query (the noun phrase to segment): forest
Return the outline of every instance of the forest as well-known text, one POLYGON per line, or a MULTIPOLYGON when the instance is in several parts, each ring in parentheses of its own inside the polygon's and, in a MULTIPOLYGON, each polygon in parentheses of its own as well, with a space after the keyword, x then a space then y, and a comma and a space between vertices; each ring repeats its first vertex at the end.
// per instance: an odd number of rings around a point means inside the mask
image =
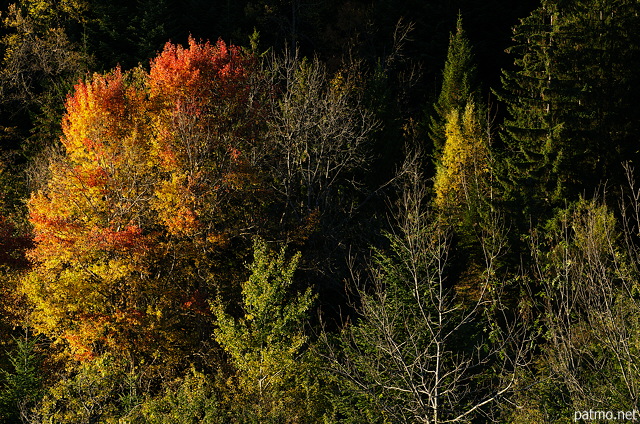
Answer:
POLYGON ((226 424, 231 423, 505 423, 522 424, 598 422, 640 414, 640 178, 635 168, 640 160, 640 3, 636 0, 234 0, 13 0, 0 2, 0 423, 226 424))

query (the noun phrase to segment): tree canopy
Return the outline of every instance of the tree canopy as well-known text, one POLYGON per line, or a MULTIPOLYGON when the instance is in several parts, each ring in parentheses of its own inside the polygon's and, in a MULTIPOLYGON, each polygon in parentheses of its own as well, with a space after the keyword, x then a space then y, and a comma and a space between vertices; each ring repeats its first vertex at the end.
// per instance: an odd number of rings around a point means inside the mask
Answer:
POLYGON ((431 1, 227 1, 18 0, 1 6, 0 95, 0 421, 10 423, 74 422, 137 423, 569 423, 592 411, 609 420, 607 412, 639 410, 640 262, 640 191, 636 181, 640 32, 640 3, 631 0, 431 1))

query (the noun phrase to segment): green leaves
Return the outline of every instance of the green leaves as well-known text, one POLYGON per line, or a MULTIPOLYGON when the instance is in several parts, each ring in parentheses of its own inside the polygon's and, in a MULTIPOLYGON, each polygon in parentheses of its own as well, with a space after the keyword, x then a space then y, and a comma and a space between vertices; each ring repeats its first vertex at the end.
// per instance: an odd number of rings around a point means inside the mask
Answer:
POLYGON ((443 78, 441 90, 437 102, 433 105, 435 114, 431 116, 430 130, 429 134, 434 146, 434 158, 439 162, 446 142, 446 123, 451 113, 463 114, 467 101, 477 103, 479 92, 476 79, 476 69, 470 43, 462 27, 462 18, 459 14, 455 33, 450 35, 447 57, 443 71, 443 78))
POLYGON ((157 396, 146 400, 140 405, 139 415, 143 417, 144 421, 149 424, 190 424, 194 423, 205 424, 225 424, 229 422, 229 414, 223 408, 216 392, 216 388, 212 379, 202 373, 193 369, 176 385, 170 385, 164 392, 157 396))
POLYGON ((227 313, 223 305, 218 303, 213 309, 217 319, 216 339, 230 356, 232 365, 236 368, 238 399, 259 418, 285 416, 297 404, 300 411, 301 402, 308 402, 310 388, 298 384, 309 378, 311 370, 305 351, 308 341, 305 326, 315 297, 309 287, 302 293, 296 293, 293 276, 298 264, 300 253, 288 259, 284 247, 278 252, 272 252, 264 241, 257 239, 254 245, 254 261, 250 267, 251 277, 242 285, 242 313, 237 319, 227 313))

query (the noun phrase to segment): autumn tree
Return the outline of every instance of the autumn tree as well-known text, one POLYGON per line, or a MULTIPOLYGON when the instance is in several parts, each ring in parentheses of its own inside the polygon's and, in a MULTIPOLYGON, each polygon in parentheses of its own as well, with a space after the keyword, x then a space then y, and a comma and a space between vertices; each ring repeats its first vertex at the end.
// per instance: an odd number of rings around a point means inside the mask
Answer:
POLYGON ((260 123, 253 121, 258 118, 259 108, 255 103, 249 74, 254 71, 252 58, 243 54, 239 48, 227 45, 220 40, 216 45, 196 43, 192 38, 187 49, 169 44, 158 58, 152 61, 149 79, 151 101, 158 110, 152 117, 157 136, 153 144, 154 155, 160 159, 159 165, 163 178, 157 189, 157 198, 154 202, 158 216, 170 232, 190 236, 198 234, 212 242, 240 232, 243 228, 234 228, 226 219, 238 220, 234 214, 250 213, 249 209, 229 204, 231 199, 238 199, 242 194, 251 192, 251 185, 256 183, 249 171, 259 144, 257 137, 260 123), (222 206, 229 207, 226 214, 219 213, 222 206))
MULTIPOLYGON (((109 320, 112 324, 141 316, 140 291, 132 288, 141 285, 146 271, 145 258, 151 239, 141 231, 145 223, 145 191, 150 189, 153 163, 147 160, 150 126, 144 126, 143 96, 132 87, 126 87, 122 72, 118 70, 104 76, 95 75, 91 82, 78 84, 74 95, 67 101, 67 112, 63 123, 65 156, 49 165, 51 177, 44 190, 33 194, 29 204, 31 222, 34 228, 36 247, 29 253, 37 265, 24 281, 24 291, 34 304, 34 323, 39 330, 55 338, 65 338, 69 341, 78 340, 79 334, 93 342, 105 337, 109 320)), ((93 355, 93 348, 78 341, 77 353, 93 355)))
POLYGON ((442 156, 434 178, 435 203, 450 223, 478 222, 478 216, 489 198, 490 192, 490 156, 488 131, 483 127, 482 120, 473 102, 468 102, 462 113, 452 110, 449 114, 445 128, 446 139, 442 156))
POLYGON ((118 69, 78 84, 67 102, 61 141, 66 151, 49 165, 49 180, 29 201, 30 219, 34 228, 36 247, 29 253, 36 267, 23 281, 23 291, 34 304, 33 325, 40 331, 57 340, 66 340, 78 358, 89 358, 107 349, 149 350, 163 347, 173 349, 203 340, 210 321, 206 298, 224 285, 216 276, 216 256, 231 237, 241 235, 249 226, 245 198, 253 192, 250 155, 255 129, 248 82, 251 60, 237 48, 219 41, 216 45, 191 41, 188 49, 170 44, 152 63, 149 74, 139 68, 125 73, 118 69))
MULTIPOLYGON (((162 54, 152 62, 149 78, 150 101, 155 109, 150 118, 157 133, 152 146, 152 155, 158 158, 158 178, 150 204, 168 236, 160 245, 165 258, 171 258, 173 271, 168 274, 178 285, 183 293, 186 287, 193 314, 197 317, 207 308, 204 299, 217 293, 231 301, 237 300, 240 281, 246 277, 241 265, 248 257, 251 245, 247 236, 266 229, 264 207, 270 205, 265 196, 269 194, 258 168, 258 160, 264 153, 262 138, 264 113, 260 91, 263 87, 255 58, 234 46, 227 46, 224 42, 199 44, 191 39, 188 49, 168 44, 162 54)), ((194 323, 192 327, 196 338, 205 337, 194 323)))
POLYGON ((461 273, 475 273, 474 269, 482 268, 485 264, 482 253, 486 235, 491 234, 502 237, 495 225, 499 220, 492 210, 492 164, 490 148, 491 138, 491 125, 487 117, 487 111, 480 103, 480 97, 475 76, 476 70, 470 44, 462 28, 462 20, 459 14, 455 34, 451 34, 447 58, 444 68, 442 87, 431 118, 430 136, 434 144, 432 156, 436 168, 434 179, 435 205, 443 224, 451 226, 454 230, 452 257, 461 273))
POLYGON ((463 277, 456 283, 460 289, 464 287, 473 291, 481 285, 483 269, 487 268, 487 247, 496 248, 504 254, 504 245, 506 233, 502 213, 495 209, 496 202, 493 196, 493 163, 490 147, 490 130, 473 101, 468 101, 462 113, 452 109, 446 123, 446 139, 442 155, 437 165, 433 188, 435 192, 434 205, 442 225, 448 226, 453 231, 451 259, 453 263, 452 267, 463 277))

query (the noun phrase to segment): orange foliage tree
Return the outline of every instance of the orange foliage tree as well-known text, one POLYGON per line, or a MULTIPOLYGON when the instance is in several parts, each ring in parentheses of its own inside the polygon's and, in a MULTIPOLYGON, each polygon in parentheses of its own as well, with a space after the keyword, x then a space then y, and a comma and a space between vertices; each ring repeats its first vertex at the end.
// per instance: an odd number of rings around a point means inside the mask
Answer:
POLYGON ((236 212, 249 204, 257 204, 258 182, 250 157, 258 136, 259 109, 252 93, 253 57, 221 41, 214 45, 190 40, 187 48, 168 43, 161 54, 151 62, 150 73, 139 69, 124 73, 119 69, 78 84, 66 103, 62 142, 64 153, 50 163, 48 182, 29 201, 30 218, 35 234, 35 247, 28 253, 34 265, 21 287, 33 304, 32 323, 38 330, 59 341, 66 341, 77 358, 89 358, 110 348, 138 350, 186 347, 201 338, 210 318, 206 299, 216 290, 216 256, 231 237, 242 233, 259 214, 236 212))
POLYGON ((165 179, 158 188, 155 208, 160 219, 170 232, 176 235, 206 235, 210 241, 224 238, 224 230, 230 226, 221 221, 224 215, 219 213, 220 204, 228 200, 230 194, 242 191, 254 182, 249 170, 250 154, 256 139, 255 124, 259 108, 250 100, 251 90, 249 74, 253 69, 253 58, 245 56, 238 47, 228 47, 220 40, 216 45, 198 44, 192 38, 187 49, 167 43, 162 54, 152 62, 149 81, 150 97, 155 107, 154 125, 159 134, 154 141, 154 155, 160 159, 159 165, 165 179))

